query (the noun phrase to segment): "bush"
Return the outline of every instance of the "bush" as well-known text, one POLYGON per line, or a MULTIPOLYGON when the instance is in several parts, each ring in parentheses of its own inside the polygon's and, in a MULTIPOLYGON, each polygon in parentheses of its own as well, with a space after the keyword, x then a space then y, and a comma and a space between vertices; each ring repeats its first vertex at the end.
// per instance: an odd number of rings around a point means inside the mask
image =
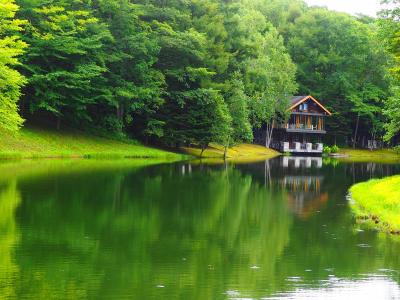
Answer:
POLYGON ((339 148, 337 145, 335 145, 331 147, 331 153, 338 153, 340 149, 339 148))
POLYGON ((332 151, 331 147, 327 146, 324 146, 323 151, 323 153, 328 154, 332 153, 332 151))

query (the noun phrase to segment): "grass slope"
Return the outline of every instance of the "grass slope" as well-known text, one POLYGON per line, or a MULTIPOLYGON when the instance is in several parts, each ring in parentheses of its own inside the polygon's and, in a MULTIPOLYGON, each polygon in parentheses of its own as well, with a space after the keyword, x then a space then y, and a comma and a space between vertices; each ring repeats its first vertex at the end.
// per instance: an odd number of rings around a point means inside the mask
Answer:
POLYGON ((359 219, 368 221, 383 230, 388 232, 400 234, 400 176, 394 176, 378 180, 374 180, 354 185, 350 190, 351 196, 353 200, 352 207, 353 210, 359 219))
POLYGON ((357 149, 353 149, 345 148, 340 150, 339 154, 346 155, 346 158, 341 158, 341 160, 348 160, 354 162, 367 162, 388 163, 395 163, 400 162, 400 153, 392 149, 382 149, 370 151, 371 150, 357 149))
MULTIPOLYGON (((227 158, 229 161, 240 162, 247 162, 256 161, 262 159, 271 158, 280 155, 280 153, 273 150, 259 145, 249 144, 241 144, 228 149, 227 154, 227 158)), ((204 152, 202 158, 211 162, 214 160, 215 162, 222 160, 224 155, 224 149, 221 145, 211 144, 204 152)), ((197 148, 182 148, 185 153, 195 156, 200 157, 201 149, 197 148)))
POLYGON ((144 146, 134 141, 121 141, 88 135, 80 132, 63 132, 53 131, 35 128, 24 128, 17 135, 12 135, 4 131, 0 131, 0 158, 84 158, 152 158, 174 160, 182 158, 182 155, 169 152, 144 146))

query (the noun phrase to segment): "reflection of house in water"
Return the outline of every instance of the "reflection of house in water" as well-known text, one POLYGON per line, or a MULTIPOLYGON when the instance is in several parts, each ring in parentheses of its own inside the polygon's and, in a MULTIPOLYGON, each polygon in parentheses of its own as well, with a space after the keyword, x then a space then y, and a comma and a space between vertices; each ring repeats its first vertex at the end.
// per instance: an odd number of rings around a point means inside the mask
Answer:
POLYGON ((283 156, 282 166, 286 168, 292 165, 296 168, 304 167, 309 168, 313 167, 322 168, 323 164, 323 162, 322 157, 291 157, 285 156, 284 158, 283 156))
POLYGON ((287 191, 288 195, 288 203, 293 212, 301 218, 307 218, 320 209, 326 204, 329 198, 327 193, 321 191, 321 186, 325 177, 319 172, 313 171, 310 169, 320 169, 323 165, 322 157, 281 157, 281 166, 284 171, 282 175, 278 180, 281 187, 287 191))
POLYGON ((288 203, 293 212, 300 217, 305 219, 309 217, 319 209, 323 207, 327 202, 329 198, 328 193, 321 192, 321 184, 324 178, 320 176, 286 176, 282 181, 282 185, 288 192, 288 203))

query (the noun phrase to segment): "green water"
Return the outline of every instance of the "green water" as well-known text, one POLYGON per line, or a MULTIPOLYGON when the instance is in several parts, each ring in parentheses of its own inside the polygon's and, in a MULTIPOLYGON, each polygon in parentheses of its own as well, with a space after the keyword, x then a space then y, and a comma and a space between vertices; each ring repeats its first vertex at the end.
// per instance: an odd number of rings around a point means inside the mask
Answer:
POLYGON ((196 163, 183 163, 142 166, 131 162, 61 161, 6 163, 0 164, 0 299, 289 299, 400 299, 400 240, 373 231, 361 229, 355 224, 346 199, 347 190, 353 183, 376 177, 400 173, 400 167, 395 165, 323 163, 319 161, 278 158, 271 161, 245 165, 204 165, 196 163))

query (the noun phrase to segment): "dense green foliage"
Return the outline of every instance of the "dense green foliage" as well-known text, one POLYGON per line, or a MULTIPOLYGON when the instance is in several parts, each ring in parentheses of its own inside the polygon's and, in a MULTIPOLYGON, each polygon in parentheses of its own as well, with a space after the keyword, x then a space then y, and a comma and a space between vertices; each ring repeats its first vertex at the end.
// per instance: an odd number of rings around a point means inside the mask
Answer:
POLYGON ((78 122, 90 118, 89 107, 103 102, 107 92, 103 87, 104 81, 101 76, 105 72, 104 61, 104 44, 106 40, 111 38, 107 28, 96 19, 84 1, 65 1, 61 0, 52 2, 44 1, 21 1, 21 17, 29 20, 29 25, 25 34, 24 38, 30 46, 23 60, 25 70, 29 83, 26 93, 30 112, 45 111, 57 118, 58 122, 62 119, 67 119, 74 122, 78 122))
MULTIPOLYGON (((24 81, 17 69, 27 78, 20 104, 22 116, 30 121, 41 121, 56 127, 66 126, 131 136, 172 146, 194 144, 205 147, 211 142, 217 142, 226 147, 253 140, 253 130, 268 127, 284 118, 290 96, 297 94, 311 94, 320 99, 334 114, 328 125, 334 135, 340 137, 343 143, 363 144, 365 140, 382 141, 385 134, 387 142, 398 135, 399 79, 399 9, 383 10, 379 19, 352 16, 322 8, 310 7, 300 0, 237 0, 231 1, 213 0, 167 1, 145 0, 52 0, 15 0, 20 9, 10 0, 1 6, 1 47, 5 49, 0 65, 5 75, 0 110, 6 110, 0 126, 16 131, 21 124, 16 103, 20 96, 20 89, 24 81), (23 22, 27 23, 20 37, 16 36, 23 22), (25 54, 18 60, 26 45, 25 54)), ((399 0, 386 0, 393 4, 398 7, 399 0)))
POLYGON ((365 134, 382 134, 382 128, 379 124, 383 99, 387 98, 388 83, 385 79, 387 67, 385 54, 378 40, 371 24, 365 24, 348 15, 339 13, 333 13, 324 9, 315 9, 307 12, 296 20, 293 28, 290 32, 288 46, 294 60, 298 65, 298 78, 301 94, 311 94, 324 101, 325 105, 334 113, 334 118, 330 119, 330 127, 339 135, 351 136, 352 132, 357 130, 358 118, 362 117, 365 124, 363 128, 368 130, 365 134))
POLYGON ((387 133, 384 139, 389 140, 400 133, 400 128, 400 74, 400 0, 386 0, 382 2, 392 4, 392 8, 384 10, 381 13, 382 19, 380 20, 381 34, 388 50, 393 54, 392 62, 390 70, 393 78, 394 84, 391 90, 391 95, 386 103, 384 114, 385 114, 389 121, 385 126, 387 133))
POLYGON ((0 3, 0 117, 0 128, 6 129, 12 131, 16 131, 22 125, 23 121, 18 112, 18 102, 21 94, 20 90, 25 80, 23 76, 14 68, 18 63, 17 57, 22 54, 26 45, 23 41, 20 40, 16 34, 17 32, 22 30, 23 21, 15 19, 15 14, 18 8, 18 7, 13 0, 1 0, 0 3))

